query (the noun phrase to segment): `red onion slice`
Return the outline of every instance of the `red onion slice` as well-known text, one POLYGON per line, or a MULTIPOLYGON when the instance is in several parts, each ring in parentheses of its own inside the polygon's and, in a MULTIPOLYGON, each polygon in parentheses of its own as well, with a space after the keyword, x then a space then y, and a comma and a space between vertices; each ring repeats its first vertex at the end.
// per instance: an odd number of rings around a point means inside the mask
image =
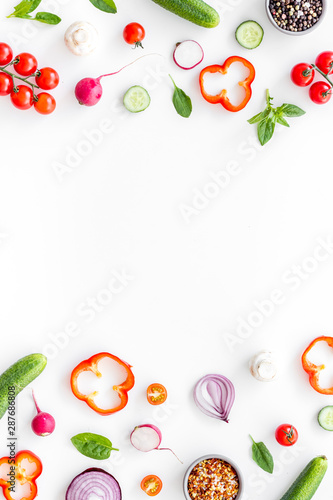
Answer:
POLYGON ((121 488, 118 482, 113 476, 102 469, 98 468, 89 468, 75 477, 68 487, 66 494, 66 500, 89 500, 93 499, 104 500, 121 500, 122 498, 121 488))
POLYGON ((199 43, 193 40, 185 40, 185 41, 177 43, 175 49, 173 53, 173 57, 174 61, 181 69, 188 70, 192 69, 202 62, 204 57, 204 53, 202 48, 199 43))
POLYGON ((209 374, 200 379, 195 386, 194 391, 194 399, 196 404, 202 412, 211 417, 219 419, 228 422, 228 417, 235 399, 235 390, 231 381, 223 375, 213 374, 209 374))

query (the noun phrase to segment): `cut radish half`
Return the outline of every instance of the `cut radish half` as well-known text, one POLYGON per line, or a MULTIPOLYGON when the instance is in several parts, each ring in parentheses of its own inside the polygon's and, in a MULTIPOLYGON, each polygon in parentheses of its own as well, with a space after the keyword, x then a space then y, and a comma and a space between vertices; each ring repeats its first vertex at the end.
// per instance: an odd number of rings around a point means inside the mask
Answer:
POLYGON ((144 452, 148 452, 154 450, 167 450, 172 452, 178 460, 182 463, 174 452, 169 448, 159 448, 162 440, 162 435, 160 430, 155 426, 151 424, 144 424, 146 425, 136 426, 130 436, 130 440, 132 445, 138 450, 144 452))
POLYGON ((188 40, 177 43, 173 54, 173 58, 175 63, 181 68, 185 70, 189 70, 195 67, 202 62, 204 57, 204 53, 202 48, 199 43, 193 40, 188 40))

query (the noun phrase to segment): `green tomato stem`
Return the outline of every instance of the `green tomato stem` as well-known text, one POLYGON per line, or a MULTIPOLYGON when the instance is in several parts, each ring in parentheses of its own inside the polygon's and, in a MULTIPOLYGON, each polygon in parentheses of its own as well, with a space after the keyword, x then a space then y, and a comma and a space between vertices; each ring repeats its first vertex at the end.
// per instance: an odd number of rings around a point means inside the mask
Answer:
MULTIPOLYGON (((19 76, 5 69, 9 65, 14 63, 14 61, 12 61, 12 62, 2 67, 0 65, 0 71, 5 73, 12 77, 14 85, 14 91, 16 87, 15 83, 14 78, 18 79, 31 86, 33 91, 33 94, 35 88, 39 89, 40 87, 37 85, 29 81, 28 79, 37 75, 37 73, 34 73, 30 75, 25 78, 19 76)), ((35 94, 34 95, 34 97, 36 97, 35 94)))
POLYGON ((317 71, 328 81, 332 88, 333 86, 333 82, 329 79, 328 74, 330 73, 326 74, 318 68, 315 64, 311 64, 312 67, 317 71))

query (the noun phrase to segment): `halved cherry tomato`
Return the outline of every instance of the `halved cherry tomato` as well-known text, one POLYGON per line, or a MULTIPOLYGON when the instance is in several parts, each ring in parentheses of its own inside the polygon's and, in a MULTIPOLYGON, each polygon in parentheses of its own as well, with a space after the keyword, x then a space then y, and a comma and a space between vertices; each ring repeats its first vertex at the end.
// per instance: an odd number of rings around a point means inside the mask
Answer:
POLYGON ((161 480, 158 476, 154 475, 147 475, 141 482, 141 489, 149 496, 156 496, 161 490, 163 485, 161 480))
POLYGON ((289 424, 282 424, 276 429, 275 434, 275 436, 278 443, 284 446, 290 446, 296 443, 296 442, 298 438, 298 433, 296 429, 296 428, 289 424))
POLYGON ((150 404, 155 405, 159 405, 165 402, 167 398, 167 391, 165 387, 161 384, 157 383, 155 383, 148 386, 147 391, 147 399, 150 404))

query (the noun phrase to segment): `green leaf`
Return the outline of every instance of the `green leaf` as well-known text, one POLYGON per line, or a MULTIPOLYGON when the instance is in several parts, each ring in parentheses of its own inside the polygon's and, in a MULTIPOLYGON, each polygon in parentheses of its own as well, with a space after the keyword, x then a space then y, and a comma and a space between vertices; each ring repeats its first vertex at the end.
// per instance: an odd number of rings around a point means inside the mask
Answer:
POLYGON ((28 14, 32 12, 40 5, 41 1, 42 0, 32 0, 31 2, 31 6, 28 12, 27 12, 28 14))
POLYGON ((33 2, 33 0, 22 0, 18 5, 14 7, 14 12, 8 16, 7 17, 7 18, 14 17, 23 17, 30 12, 31 7, 33 2))
POLYGON ((286 127, 290 127, 290 126, 283 116, 277 115, 276 119, 277 123, 278 123, 286 127))
POLYGON ((109 13, 115 13, 117 12, 117 8, 113 0, 89 0, 96 8, 102 11, 109 13))
POLYGON ((176 110, 179 115, 186 118, 190 116, 192 111, 192 103, 190 97, 186 95, 186 93, 181 89, 177 87, 174 81, 171 76, 172 75, 169 75, 174 85, 174 89, 173 98, 172 98, 174 106, 176 110))
POLYGON ((252 446, 252 459, 256 462, 258 466, 268 473, 272 473, 274 468, 274 463, 273 458, 271 454, 263 442, 256 443, 253 439, 251 435, 250 437, 253 443, 252 446))
POLYGON ((268 118, 262 121, 258 124, 258 137, 261 144, 263 146, 272 138, 275 128, 275 120, 269 117, 268 118))
POLYGON ((97 434, 91 433, 81 433, 72 437, 71 440, 72 443, 80 453, 90 458, 98 460, 103 460, 109 458, 112 450, 120 451, 112 447, 112 444, 109 439, 103 436, 97 434))
POLYGON ((46 12, 38 12, 33 20, 35 20, 46 24, 55 25, 59 24, 61 22, 61 18, 54 14, 46 12))
POLYGON ((252 117, 251 119, 247 120, 249 124, 254 124, 259 122, 266 118, 269 114, 271 110, 268 108, 267 107, 264 111, 252 117))
POLYGON ((278 109, 281 109, 286 117, 298 117, 304 115, 306 112, 297 106, 296 105, 288 104, 284 104, 278 109))

